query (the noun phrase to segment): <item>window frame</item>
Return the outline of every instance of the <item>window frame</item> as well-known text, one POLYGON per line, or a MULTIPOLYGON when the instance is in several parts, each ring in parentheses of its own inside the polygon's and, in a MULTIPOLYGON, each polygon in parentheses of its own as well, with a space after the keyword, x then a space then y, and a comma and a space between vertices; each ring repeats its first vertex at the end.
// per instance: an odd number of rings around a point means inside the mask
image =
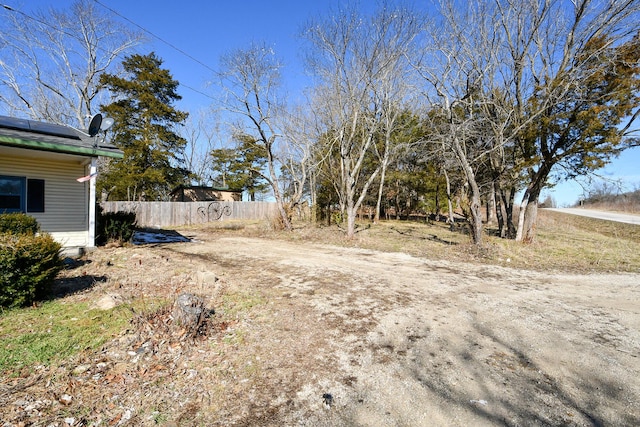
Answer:
POLYGON ((15 182, 19 187, 19 194, 5 193, 0 193, 0 198, 4 196, 13 197, 19 197, 19 207, 12 207, 4 208, 0 207, 0 213, 45 213, 45 200, 46 184, 44 179, 30 178, 20 176, 0 175, 0 180, 6 180, 15 182))
POLYGON ((0 180, 4 180, 13 181, 17 182, 19 186, 20 194, 18 195, 11 193, 2 193, 0 189, 0 197, 12 197, 19 196, 19 208, 7 207, 0 207, 0 212, 5 213, 26 212, 26 177, 13 176, 7 175, 0 175, 0 180))

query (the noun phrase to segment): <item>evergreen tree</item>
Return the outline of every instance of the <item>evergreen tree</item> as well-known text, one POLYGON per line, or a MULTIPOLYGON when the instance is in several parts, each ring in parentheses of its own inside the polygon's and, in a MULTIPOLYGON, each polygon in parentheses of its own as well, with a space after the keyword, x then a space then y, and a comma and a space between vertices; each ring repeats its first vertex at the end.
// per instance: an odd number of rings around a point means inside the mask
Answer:
POLYGON ((224 187, 246 190, 251 201, 255 201, 257 194, 267 193, 269 185, 264 175, 267 160, 265 150, 251 135, 245 134, 238 134, 234 136, 237 143, 236 148, 225 148, 212 150, 210 154, 212 158, 213 170, 213 180, 224 187))
POLYGON ((102 111, 115 120, 113 128, 113 143, 124 152, 124 159, 112 161, 99 180, 99 189, 107 190, 110 200, 165 200, 173 187, 188 182, 189 172, 180 166, 185 162, 177 155, 188 142, 175 132, 175 127, 184 123, 188 114, 174 108, 173 103, 181 99, 176 90, 179 84, 166 69, 161 68, 162 62, 153 52, 147 55, 136 54, 126 57, 122 65, 127 76, 123 77, 111 74, 103 74, 100 79, 101 85, 109 89, 114 100, 111 104, 102 106, 102 111))
POLYGON ((237 161, 237 155, 235 150, 231 148, 221 148, 217 149, 213 149, 209 154, 211 158, 212 173, 211 177, 214 186, 233 188, 242 188, 242 185, 237 186, 235 175, 233 171, 234 166, 237 161))
POLYGON ((520 213, 517 241, 532 242, 534 238, 538 199, 553 173, 561 166, 568 178, 585 175, 604 166, 626 149, 640 144, 637 138, 630 137, 627 131, 639 114, 638 105, 640 101, 640 31, 633 38, 617 46, 608 35, 593 36, 575 56, 573 67, 567 71, 561 69, 553 79, 541 86, 529 103, 532 111, 543 110, 523 138, 526 144, 523 149, 525 162, 529 162, 528 172, 529 180, 523 200, 525 207, 520 213), (544 110, 539 105, 547 106, 544 110))

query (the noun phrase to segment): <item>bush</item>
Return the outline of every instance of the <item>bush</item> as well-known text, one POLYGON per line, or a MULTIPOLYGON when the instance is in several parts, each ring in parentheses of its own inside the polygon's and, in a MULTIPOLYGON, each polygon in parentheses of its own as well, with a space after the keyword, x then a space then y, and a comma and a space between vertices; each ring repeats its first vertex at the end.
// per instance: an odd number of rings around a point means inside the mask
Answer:
POLYGON ((44 299, 50 294, 54 279, 63 266, 60 254, 61 245, 48 234, 38 235, 25 234, 21 235, 2 233, 0 237, 0 307, 17 307, 30 305, 35 301, 44 299))
POLYGON ((110 241, 127 242, 131 240, 136 228, 136 214, 133 212, 115 212, 103 213, 101 209, 97 209, 98 214, 97 223, 96 241, 98 245, 103 245, 110 241))
POLYGON ((6 233, 16 235, 21 235, 25 234, 34 235, 38 233, 40 229, 40 227, 35 218, 32 217, 23 213, 4 213, 0 215, 0 233, 6 233))

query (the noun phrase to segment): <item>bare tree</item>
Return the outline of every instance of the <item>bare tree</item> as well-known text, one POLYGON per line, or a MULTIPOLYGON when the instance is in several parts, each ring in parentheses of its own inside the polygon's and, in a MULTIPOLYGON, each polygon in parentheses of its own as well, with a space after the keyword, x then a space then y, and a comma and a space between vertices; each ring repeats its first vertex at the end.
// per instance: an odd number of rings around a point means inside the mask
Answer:
POLYGON ((569 177, 585 175, 605 165, 610 159, 638 141, 630 138, 628 132, 640 112, 638 108, 640 85, 640 35, 637 30, 640 19, 640 2, 636 0, 612 1, 603 2, 594 0, 555 1, 547 0, 543 9, 532 7, 533 1, 518 3, 499 1, 503 8, 505 18, 524 9, 538 24, 529 28, 519 37, 532 43, 522 44, 521 55, 514 56, 524 63, 523 76, 529 79, 529 84, 515 90, 519 97, 527 100, 525 117, 535 118, 526 129, 526 136, 521 138, 523 162, 526 166, 527 183, 522 202, 516 240, 530 242, 534 241, 538 199, 553 174, 569 177))
POLYGON ((409 116, 408 111, 415 105, 418 92, 414 83, 414 75, 409 58, 415 54, 416 40, 421 33, 424 19, 415 12, 405 9, 389 9, 385 4, 372 22, 375 33, 379 38, 377 56, 381 63, 374 77, 374 85, 375 97, 379 106, 379 118, 380 122, 379 143, 372 145, 380 164, 380 177, 374 222, 379 222, 383 192, 388 167, 401 150, 405 149, 423 136, 411 133, 416 124, 409 116))
POLYGON ((185 168, 193 174, 193 179, 197 181, 201 186, 211 182, 212 162, 211 152, 216 148, 223 148, 221 136, 219 119, 215 113, 211 110, 202 110, 194 114, 189 116, 182 131, 182 135, 188 143, 181 150, 181 156, 185 162, 185 168))
POLYGON ((483 228, 481 206, 481 189, 478 172, 490 153, 503 143, 487 132, 489 126, 482 111, 488 103, 494 103, 489 95, 494 87, 498 63, 497 58, 500 42, 492 9, 482 2, 470 3, 463 7, 452 0, 440 2, 440 19, 429 26, 425 39, 424 55, 415 62, 415 68, 427 84, 424 92, 430 112, 426 115, 435 131, 431 141, 443 146, 453 154, 466 181, 465 189, 466 201, 463 206, 469 224, 472 241, 476 244, 482 244, 483 228), (472 26, 473 32, 468 31, 472 26))
POLYGON ((318 170, 318 160, 314 155, 314 148, 317 142, 321 137, 315 115, 310 112, 307 106, 300 105, 281 116, 280 125, 287 143, 280 148, 280 157, 282 161, 282 167, 286 172, 289 183, 288 188, 282 190, 292 208, 297 206, 308 193, 310 203, 313 208, 316 204, 315 181, 318 170))
POLYGON ((528 242, 534 239, 538 197, 553 178, 573 177, 591 173, 604 165, 614 156, 639 141, 629 137, 633 122, 640 114, 637 108, 640 85, 640 36, 636 27, 640 16, 640 2, 636 0, 618 2, 545 0, 528 0, 516 2, 508 0, 476 0, 463 6, 454 0, 441 0, 438 25, 427 39, 427 48, 418 69, 431 88, 427 93, 432 105, 446 117, 451 126, 441 128, 443 138, 457 158, 467 180, 472 238, 478 244, 481 231, 479 204, 481 187, 476 173, 485 169, 491 171, 491 187, 495 188, 499 207, 506 215, 507 235, 515 235, 516 239, 528 242), (524 181, 525 190, 516 233, 510 220, 515 192, 524 181))
POLYGON ((406 79, 406 58, 420 27, 419 16, 408 9, 390 8, 384 3, 372 17, 362 17, 353 10, 343 9, 334 15, 310 24, 304 34, 313 46, 309 64, 319 81, 314 98, 314 111, 322 116, 327 152, 339 155, 339 182, 334 184, 347 218, 347 237, 352 238, 355 233, 355 221, 357 212, 375 179, 385 171, 389 163, 392 147, 391 136, 396 128, 403 104, 407 100, 406 79), (364 171, 366 156, 374 156, 377 147, 378 164, 364 171), (383 144, 376 145, 381 135, 383 144))
POLYGON ((10 114, 23 114, 31 118, 84 127, 87 116, 95 113, 97 98, 101 92, 98 83, 99 76, 111 68, 121 55, 142 41, 142 36, 97 10, 95 2, 88 0, 78 0, 67 10, 51 8, 46 11, 37 11, 30 14, 5 6, 0 9, 1 20, 0 41, 0 101, 10 114))
POLYGON ((236 50, 224 56, 221 61, 223 69, 220 74, 225 96, 223 107, 240 118, 232 123, 235 135, 247 135, 255 146, 261 150, 266 158, 266 171, 256 170, 269 184, 277 204, 282 227, 288 230, 292 228, 290 215, 283 196, 278 171, 277 145, 282 139, 282 133, 277 126, 277 120, 284 108, 278 90, 280 86, 280 72, 281 64, 272 49, 263 44, 253 44, 249 48, 236 50))

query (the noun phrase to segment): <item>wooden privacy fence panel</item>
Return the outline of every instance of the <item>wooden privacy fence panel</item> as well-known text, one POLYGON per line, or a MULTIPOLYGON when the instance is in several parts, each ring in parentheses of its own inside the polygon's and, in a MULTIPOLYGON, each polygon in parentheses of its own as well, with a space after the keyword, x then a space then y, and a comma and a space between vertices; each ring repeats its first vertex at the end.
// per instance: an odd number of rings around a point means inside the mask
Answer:
POLYGON ((135 212, 138 226, 159 228, 165 227, 200 224, 213 221, 232 220, 258 220, 267 219, 277 214, 277 208, 275 202, 160 202, 129 202, 120 201, 116 202, 100 202, 103 212, 135 212))

